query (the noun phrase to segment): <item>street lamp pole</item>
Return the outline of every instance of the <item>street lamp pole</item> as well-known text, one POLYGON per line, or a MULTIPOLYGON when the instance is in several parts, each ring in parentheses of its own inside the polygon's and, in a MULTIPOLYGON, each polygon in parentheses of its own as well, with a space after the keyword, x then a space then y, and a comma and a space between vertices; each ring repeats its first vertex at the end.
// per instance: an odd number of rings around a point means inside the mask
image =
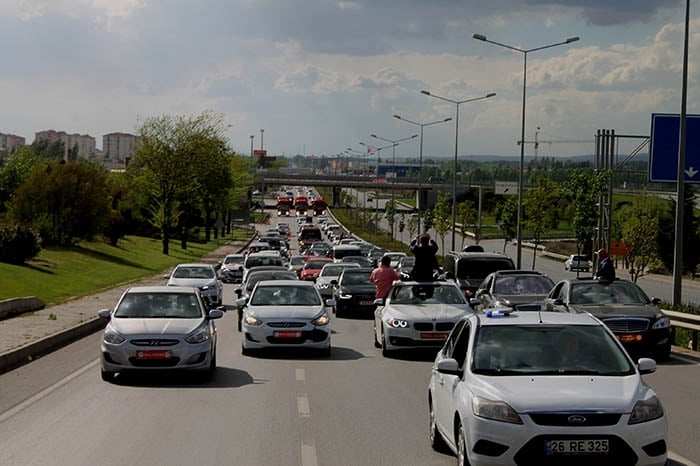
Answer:
POLYGON ((250 151, 250 155, 251 159, 254 157, 253 150, 253 141, 255 136, 254 135, 250 135, 251 147, 250 151))
POLYGON ((420 93, 437 98, 441 100, 456 104, 455 134, 454 164, 452 194, 452 231, 451 246, 452 250, 455 250, 456 220, 456 202, 457 198, 456 179, 457 174, 458 152, 459 117, 459 106, 462 104, 485 99, 495 96, 497 93, 490 93, 480 97, 459 101, 453 100, 445 97, 439 96, 426 90, 424 90, 420 93))
POLYGON ((263 148, 263 143, 264 129, 260 129, 261 139, 260 149, 262 152, 263 148))
POLYGON ((451 117, 427 123, 421 123, 410 120, 394 114, 393 117, 405 122, 416 125, 420 127, 419 159, 418 184, 418 193, 416 205, 419 217, 418 228, 418 234, 421 234, 421 223, 422 217, 420 214, 422 206, 422 178, 421 173, 422 169, 423 149, 423 139, 424 127, 440 123, 451 121, 451 117))
POLYGON ((517 224, 517 268, 520 269, 522 261, 522 237, 524 174, 524 157, 525 135, 526 83, 527 57, 529 53, 541 50, 571 43, 579 40, 579 37, 571 37, 559 42, 547 45, 529 49, 524 49, 501 43, 490 40, 481 34, 474 34, 473 38, 478 40, 496 45, 522 53, 524 57, 523 70, 522 110, 521 123, 520 154, 520 161, 518 185, 518 201, 517 224))

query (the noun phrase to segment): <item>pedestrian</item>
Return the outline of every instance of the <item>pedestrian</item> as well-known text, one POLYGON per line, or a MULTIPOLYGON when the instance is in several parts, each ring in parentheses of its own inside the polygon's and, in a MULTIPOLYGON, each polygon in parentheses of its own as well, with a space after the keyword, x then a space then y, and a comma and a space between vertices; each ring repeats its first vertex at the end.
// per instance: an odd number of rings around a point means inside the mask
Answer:
POLYGON ((614 264, 608 254, 607 250, 601 249, 597 251, 598 265, 597 270, 594 276, 594 279, 609 281, 613 281, 616 277, 614 264))
POLYGON ((391 260, 389 256, 383 256, 381 259, 381 264, 370 273, 370 281, 376 286, 375 299, 386 299, 393 285, 393 282, 400 279, 398 273, 390 267, 391 260))
POLYGON ((433 273, 439 266, 436 255, 438 248, 437 243, 432 239, 428 233, 422 235, 418 235, 410 244, 410 250, 415 257, 415 261, 411 275, 411 279, 417 281, 433 281, 433 273))

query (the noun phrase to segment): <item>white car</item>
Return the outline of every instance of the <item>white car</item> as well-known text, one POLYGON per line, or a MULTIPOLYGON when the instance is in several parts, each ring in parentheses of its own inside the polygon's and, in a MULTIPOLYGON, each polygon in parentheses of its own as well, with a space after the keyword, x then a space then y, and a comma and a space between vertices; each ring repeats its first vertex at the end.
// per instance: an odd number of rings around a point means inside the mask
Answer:
POLYGON ((501 310, 488 310, 465 318, 457 324, 435 359, 428 389, 430 420, 430 442, 434 449, 441 451, 447 447, 459 457, 459 464, 483 465, 546 464, 582 465, 609 464, 664 465, 667 459, 668 427, 661 400, 640 376, 656 371, 655 360, 643 358, 635 365, 617 339, 603 323, 591 315, 548 312, 520 312, 501 310))
POLYGON ((457 322, 466 315, 473 312, 466 299, 465 295, 453 281, 420 282, 410 281, 395 281, 387 300, 380 299, 374 300, 377 307, 374 313, 374 346, 382 349, 382 355, 387 356, 393 351, 403 349, 426 348, 440 348, 457 322))
POLYGON ((223 297, 223 285, 215 269, 211 264, 203 263, 183 263, 176 266, 170 274, 165 275, 168 286, 176 286, 197 287, 203 295, 214 305, 221 305, 223 297))
POLYGON ((583 255, 579 255, 573 254, 568 257, 565 262, 564 265, 565 270, 572 271, 579 271, 588 272, 591 268, 591 264, 587 257, 583 255))
POLYGON ((315 285, 324 299, 328 299, 332 297, 334 290, 331 281, 337 280, 340 276, 344 268, 351 267, 361 268, 360 264, 349 262, 339 262, 337 263, 329 263, 324 265, 315 281, 315 285))
POLYGON ((238 303, 243 310, 241 324, 243 333, 242 344, 242 354, 250 354, 250 350, 264 348, 294 348, 305 347, 320 350, 326 357, 331 353, 331 340, 330 315, 326 307, 334 306, 333 300, 324 301, 312 283, 298 280, 263 280, 256 284, 249 298, 242 298, 238 303))

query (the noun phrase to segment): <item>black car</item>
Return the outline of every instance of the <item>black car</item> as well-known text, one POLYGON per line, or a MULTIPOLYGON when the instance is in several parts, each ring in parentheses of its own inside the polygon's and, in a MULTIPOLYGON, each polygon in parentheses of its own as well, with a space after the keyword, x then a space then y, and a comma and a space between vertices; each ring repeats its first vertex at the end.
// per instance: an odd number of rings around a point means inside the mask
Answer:
POLYGON ((376 307, 374 303, 376 291, 376 286, 370 282, 370 275, 373 269, 371 268, 346 268, 340 275, 338 279, 331 282, 334 287, 335 310, 336 316, 347 315, 372 315, 376 307))
POLYGON ((639 286, 632 282, 619 279, 608 281, 589 279, 571 279, 558 282, 543 301, 542 310, 547 311, 590 313, 605 323, 616 336, 631 355, 635 357, 651 355, 658 360, 668 359, 671 350, 672 332, 670 320, 657 306, 661 299, 649 298, 639 286))
POLYGON ((493 272, 503 270, 514 270, 515 266, 511 258, 503 254, 484 252, 460 252, 452 251, 447 253, 444 262, 444 278, 449 279, 454 279, 467 296, 471 298, 487 275, 493 272))
POLYGON ((411 275, 415 262, 415 256, 407 256, 400 259, 396 270, 399 275, 401 279, 405 281, 410 280, 411 275))
POLYGON ((470 302, 476 310, 482 310, 486 308, 513 308, 517 310, 540 310, 542 302, 554 285, 553 281, 546 275, 536 271, 520 270, 505 270, 490 273, 483 281, 475 293, 475 298, 470 302))

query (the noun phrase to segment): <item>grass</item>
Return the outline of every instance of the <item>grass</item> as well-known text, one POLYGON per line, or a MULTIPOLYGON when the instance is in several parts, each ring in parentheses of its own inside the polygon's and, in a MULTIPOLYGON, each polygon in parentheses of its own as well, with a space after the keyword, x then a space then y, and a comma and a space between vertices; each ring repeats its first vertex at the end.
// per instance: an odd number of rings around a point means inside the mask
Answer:
MULTIPOLYGON (((193 261, 226 244, 232 237, 219 238, 206 243, 188 242, 187 250, 180 249, 180 240, 170 241, 169 255, 162 254, 162 242, 157 239, 132 236, 121 240, 116 248, 104 242, 82 243, 72 248, 43 249, 36 258, 21 266, 0 263, 0 300, 17 297, 36 296, 48 305, 64 301, 70 298, 87 295, 116 285, 159 274, 178 263, 193 261)), ((238 230, 233 237, 244 237, 245 233, 238 230)))

